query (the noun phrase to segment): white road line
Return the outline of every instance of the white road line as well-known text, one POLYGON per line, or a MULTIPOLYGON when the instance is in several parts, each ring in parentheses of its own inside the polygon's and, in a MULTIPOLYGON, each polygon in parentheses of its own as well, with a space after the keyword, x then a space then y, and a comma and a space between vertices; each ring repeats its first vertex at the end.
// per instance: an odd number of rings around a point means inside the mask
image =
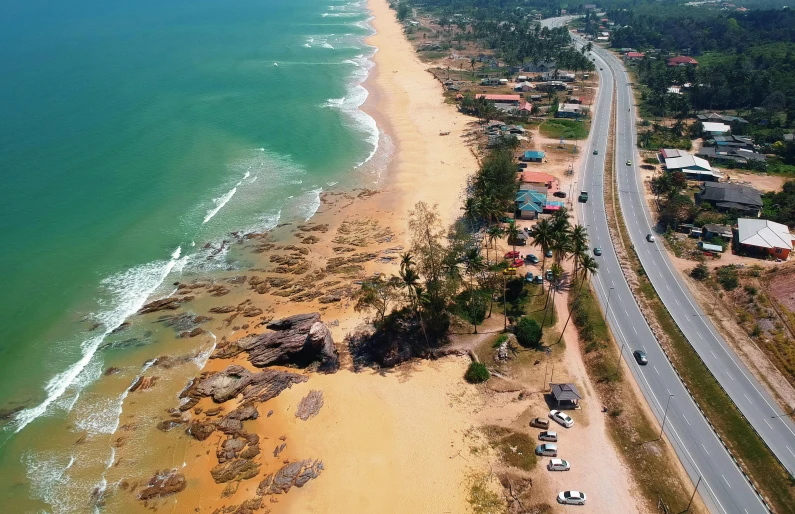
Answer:
POLYGON ((687 419, 684 415, 685 414, 681 414, 682 418, 685 420, 688 425, 690 425, 689 421, 687 419))
POLYGON ((732 381, 734 381, 735 380, 731 374, 732 373, 727 372, 727 374, 732 381))
POLYGON ((702 442, 702 447, 707 454, 708 455, 710 455, 708 451, 702 442))
POLYGON ((726 476, 721 475, 724 480, 729 487, 731 488, 731 486, 728 481, 725 477, 726 476))
POLYGON ((681 306, 681 305, 678 300, 679 299, 674 298, 676 299, 674 299, 677 305, 681 306))
POLYGON ((710 352, 713 356, 716 360, 717 358, 717 356, 711 349, 710 352))
POLYGON ((703 340, 704 340, 703 337, 700 332, 697 332, 698 337, 703 340))
POLYGON ((636 330, 635 326, 632 327, 636 335, 638 335, 637 328, 636 330))
POLYGON ((763 420, 772 431, 772 426, 770 424, 767 420, 763 418, 763 420))
POLYGON ((657 366, 653 366, 654 369, 657 374, 659 375, 659 372, 657 368, 655 367, 657 366))
POLYGON ((748 403, 752 403, 749 397, 744 393, 743 392, 743 396, 750 402, 748 403))
POLYGON ((795 457, 795 453, 793 453, 793 451, 788 447, 790 446, 785 446, 788 451, 795 457))

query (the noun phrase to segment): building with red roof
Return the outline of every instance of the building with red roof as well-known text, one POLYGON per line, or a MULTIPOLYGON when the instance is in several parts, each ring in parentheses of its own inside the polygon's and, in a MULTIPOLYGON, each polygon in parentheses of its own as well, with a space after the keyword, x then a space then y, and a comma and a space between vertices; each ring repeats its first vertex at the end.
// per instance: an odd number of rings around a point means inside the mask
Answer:
POLYGON ((671 58, 667 60, 667 65, 672 67, 679 66, 698 66, 698 61, 691 57, 687 56, 677 56, 671 58))
POLYGON ((627 60, 640 60, 644 58, 645 57, 645 53, 639 52, 626 52, 625 56, 627 60))

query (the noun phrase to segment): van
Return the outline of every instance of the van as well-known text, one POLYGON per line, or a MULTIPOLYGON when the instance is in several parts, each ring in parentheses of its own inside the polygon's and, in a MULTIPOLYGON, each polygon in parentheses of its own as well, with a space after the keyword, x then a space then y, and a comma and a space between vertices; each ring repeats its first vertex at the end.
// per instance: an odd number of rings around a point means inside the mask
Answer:
POLYGON ((548 443, 537 446, 535 453, 540 456, 557 457, 557 445, 553 443, 548 443))

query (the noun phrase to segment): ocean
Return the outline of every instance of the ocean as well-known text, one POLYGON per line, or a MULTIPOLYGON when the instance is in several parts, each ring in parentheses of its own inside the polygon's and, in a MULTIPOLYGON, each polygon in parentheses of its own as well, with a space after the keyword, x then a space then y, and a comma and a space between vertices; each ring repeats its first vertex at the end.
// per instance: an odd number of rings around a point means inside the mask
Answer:
MULTIPOLYGON (((225 242, 232 232, 266 232, 281 223, 307 220, 318 210, 322 191, 378 184, 388 151, 374 120, 359 109, 368 94, 361 84, 368 74, 374 50, 362 41, 371 32, 365 3, 328 0, 191 0, 116 2, 93 0, 31 0, 0 5, 0 182, 0 228, 5 244, 0 267, 0 327, 0 406, 4 419, 0 436, 0 492, 6 512, 83 512, 102 495, 115 451, 110 439, 119 426, 128 375, 110 387, 96 385, 106 368, 117 365, 136 375, 165 341, 156 328, 133 327, 131 334, 120 338, 115 332, 148 298, 167 295, 181 277, 232 269, 241 264, 225 242), (105 437, 76 449, 84 435, 105 437)), ((206 340, 195 349, 197 370, 212 348, 206 340)))

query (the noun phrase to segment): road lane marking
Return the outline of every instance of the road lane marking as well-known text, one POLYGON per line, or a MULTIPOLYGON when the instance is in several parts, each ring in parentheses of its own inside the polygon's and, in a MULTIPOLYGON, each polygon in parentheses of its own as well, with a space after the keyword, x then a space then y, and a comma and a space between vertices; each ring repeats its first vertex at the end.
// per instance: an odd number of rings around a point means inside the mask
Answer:
POLYGON ((659 372, 657 368, 655 367, 657 366, 653 366, 654 369, 657 374, 659 375, 659 372))
POLYGON ((689 421, 687 419, 684 415, 685 414, 681 414, 682 418, 685 420, 688 425, 690 425, 689 421))
POLYGON ((681 308, 681 305, 678 300, 679 299, 674 298, 675 301, 677 305, 679 305, 681 308))
POLYGON ((711 349, 710 352, 713 356, 716 360, 717 358, 717 356, 711 349))
POLYGON ((725 477, 724 475, 721 475, 724 480, 729 487, 731 488, 731 486, 728 481, 725 477))
POLYGON ((772 426, 770 424, 767 420, 763 418, 763 420, 772 431, 772 426))
POLYGON ((727 374, 732 381, 734 381, 735 380, 731 374, 732 373, 727 372, 727 374))
POLYGON ((744 393, 743 392, 743 396, 747 399, 749 403, 752 403, 749 397, 744 393))
POLYGON ((704 444, 702 442, 702 447, 707 455, 710 455, 704 444))
POLYGON ((632 328, 636 335, 638 335, 637 329, 633 326, 632 328))
POLYGON ((790 446, 786 446, 786 448, 793 456, 794 457, 795 457, 795 453, 793 453, 793 451, 788 447, 790 446))

